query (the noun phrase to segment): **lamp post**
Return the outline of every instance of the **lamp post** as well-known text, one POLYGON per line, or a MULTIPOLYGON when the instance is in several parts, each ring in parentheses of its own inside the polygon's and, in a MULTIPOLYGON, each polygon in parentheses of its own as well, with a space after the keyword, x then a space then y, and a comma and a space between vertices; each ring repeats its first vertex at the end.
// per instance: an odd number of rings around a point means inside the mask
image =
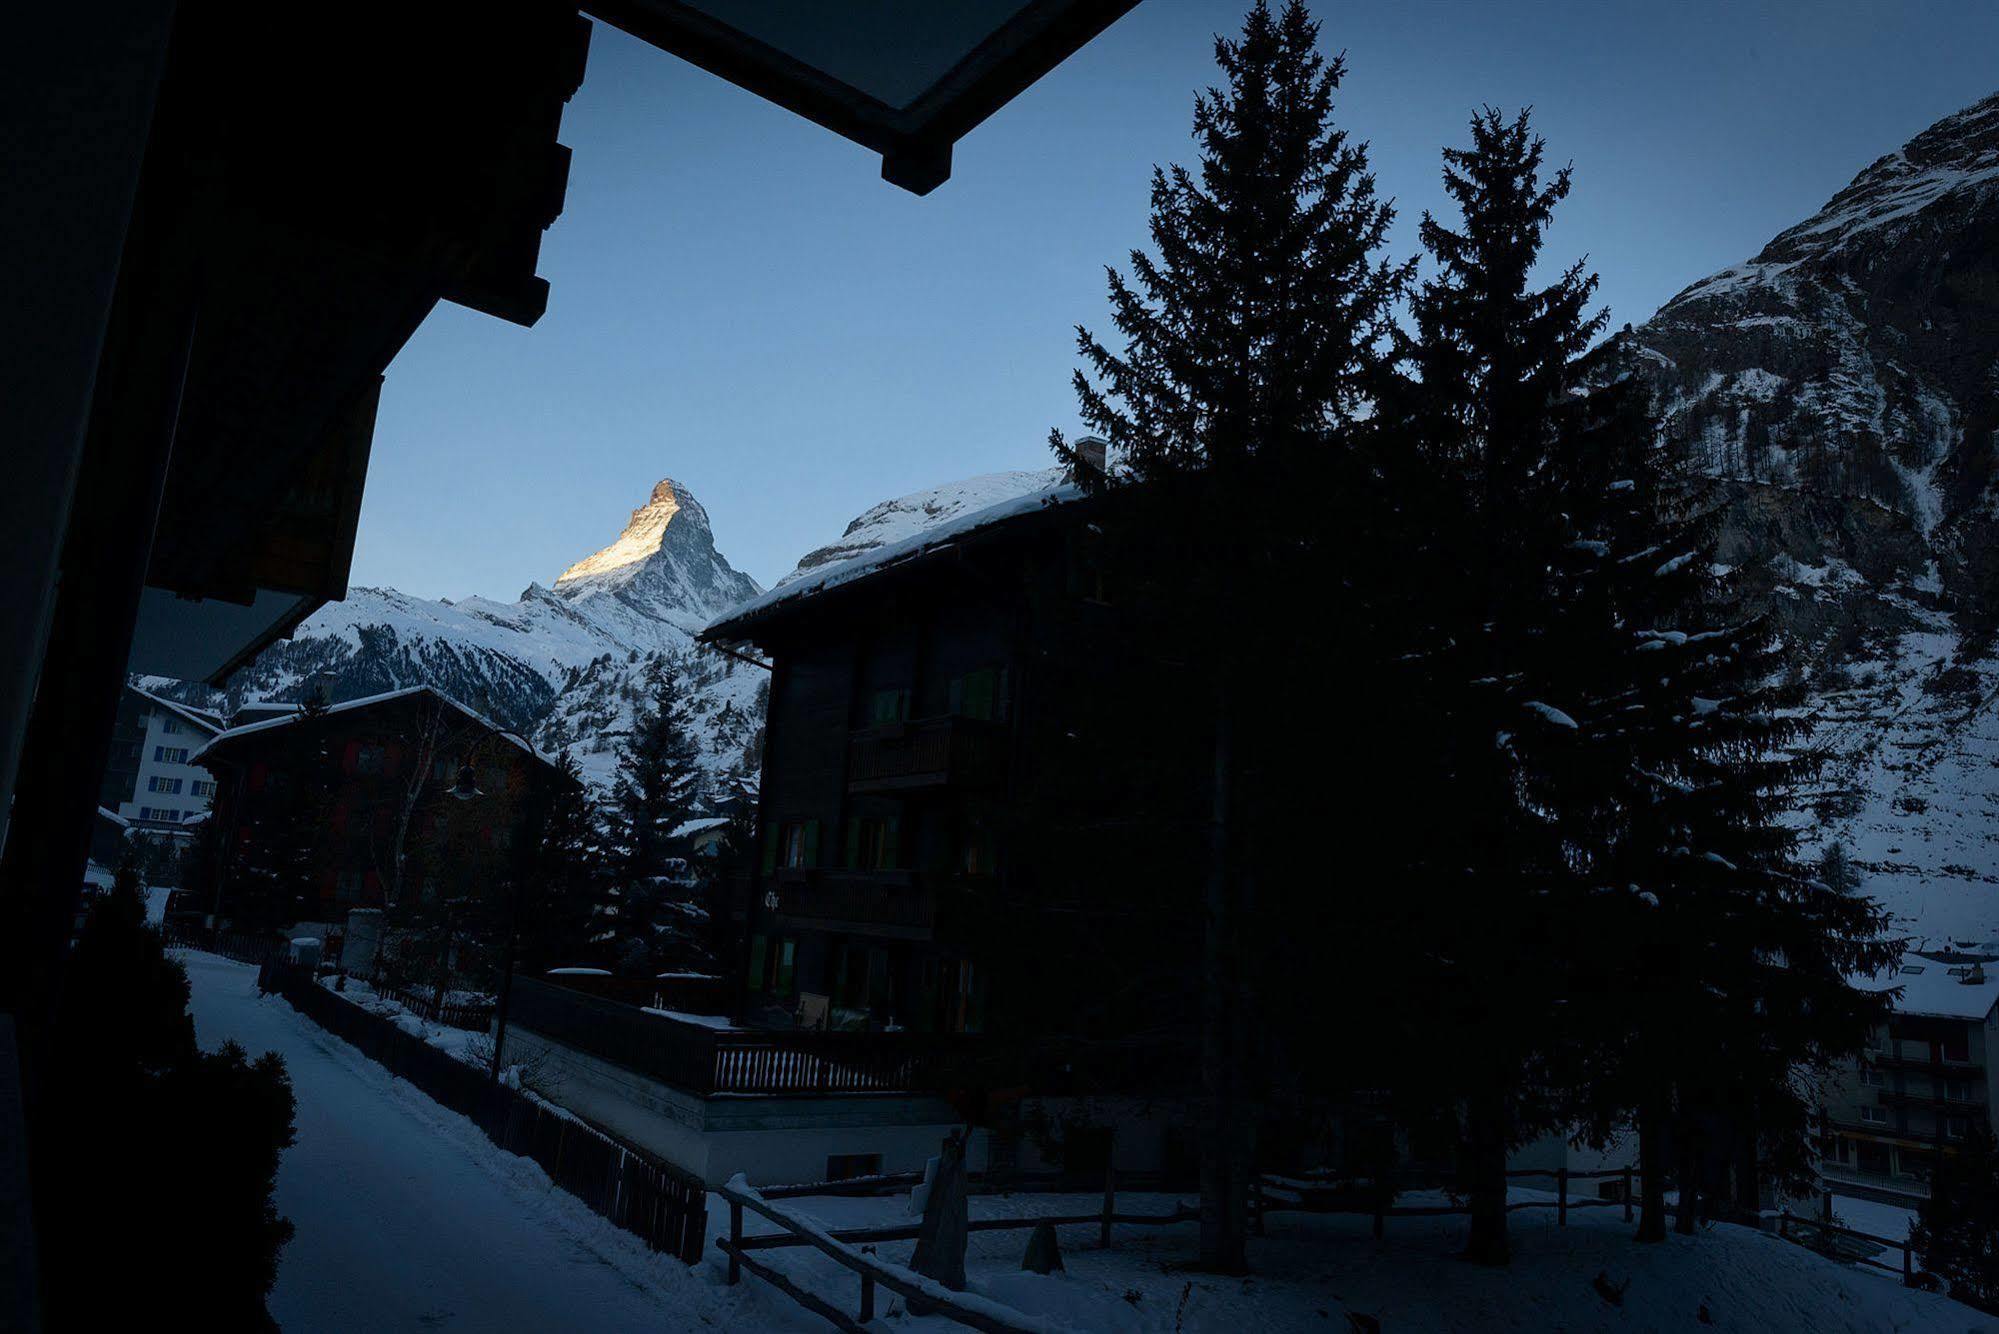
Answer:
MULTIPOLYGON (((494 1040, 489 1079, 496 1084, 500 1077, 515 961, 519 911, 519 856, 517 852, 514 869, 507 880, 502 979, 496 1000, 494 1040)), ((477 786, 475 771, 469 760, 459 768, 451 793, 454 798, 467 802, 479 799, 486 795, 477 786)), ((531 742, 511 729, 496 728, 489 734, 511 738, 526 748, 531 755, 537 754, 531 742)), ((530 842, 539 838, 539 819, 530 821, 524 831, 530 842)), ((539 805, 530 789, 530 810, 538 814, 539 805)))

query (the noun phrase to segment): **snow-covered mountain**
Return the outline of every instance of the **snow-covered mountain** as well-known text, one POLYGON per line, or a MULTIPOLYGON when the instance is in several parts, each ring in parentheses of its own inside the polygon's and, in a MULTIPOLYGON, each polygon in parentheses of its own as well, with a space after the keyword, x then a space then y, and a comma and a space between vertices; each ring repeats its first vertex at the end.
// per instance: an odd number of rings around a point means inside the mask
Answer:
POLYGON ((687 674, 694 709, 704 724, 704 761, 711 772, 758 764, 765 677, 754 667, 695 646, 692 634, 724 610, 762 591, 716 549, 708 515, 687 489, 671 479, 660 481, 614 542, 564 571, 551 588, 534 583, 513 603, 488 599, 428 600, 384 588, 354 588, 344 602, 329 604, 304 623, 290 641, 274 645, 229 682, 229 699, 297 699, 323 682, 335 701, 425 682, 531 736, 544 750, 571 750, 592 782, 608 782, 616 746, 642 697, 643 668, 658 654, 677 657, 687 674))
POLYGON ((1058 484, 1066 474, 1059 467, 1043 470, 1002 472, 977 476, 881 502, 850 521, 840 538, 807 553, 792 571, 777 581, 779 588, 820 568, 850 560, 874 549, 910 538, 921 531, 1058 484))
POLYGON ((1724 483, 1730 508, 1721 559, 1744 570, 1751 589, 1807 647, 1829 763, 1815 814, 1814 838, 1846 840, 1868 874, 1868 887, 1922 937, 1999 938, 1999 665, 1992 659, 1992 628, 1999 619, 1999 94, 1942 120, 1864 170, 1812 217, 1778 235, 1754 258, 1694 283, 1624 339, 1624 351, 1656 386, 1669 434, 1724 483))

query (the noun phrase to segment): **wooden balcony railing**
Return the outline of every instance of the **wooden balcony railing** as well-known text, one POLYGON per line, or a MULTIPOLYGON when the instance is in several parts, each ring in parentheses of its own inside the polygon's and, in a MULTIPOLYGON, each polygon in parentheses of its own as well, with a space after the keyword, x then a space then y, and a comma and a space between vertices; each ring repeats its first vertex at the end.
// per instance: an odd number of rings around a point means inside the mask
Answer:
POLYGON ((1003 729, 997 724, 954 715, 906 723, 878 725, 855 732, 849 739, 847 781, 850 792, 881 792, 959 786, 983 786, 996 782, 1001 770, 1003 729))
POLYGON ((922 1034, 856 1034, 780 1031, 723 1031, 686 1023, 604 998, 527 979, 515 979, 510 1023, 577 1050, 697 1095, 736 1094, 893 1093, 947 1086, 942 1073, 947 1062, 969 1056, 977 1038, 922 1034))
POLYGON ((1009 1041, 977 1035, 905 1033, 836 1033, 778 1030, 717 1030, 686 1023, 571 989, 517 977, 510 1007, 512 1024, 570 1048, 696 1095, 741 1094, 780 1096, 927 1092, 1029 1085, 1045 1092, 1086 1094, 1177 1089, 1199 1070, 1191 1043, 1173 1036, 1097 1042, 1066 1040, 1009 1041))

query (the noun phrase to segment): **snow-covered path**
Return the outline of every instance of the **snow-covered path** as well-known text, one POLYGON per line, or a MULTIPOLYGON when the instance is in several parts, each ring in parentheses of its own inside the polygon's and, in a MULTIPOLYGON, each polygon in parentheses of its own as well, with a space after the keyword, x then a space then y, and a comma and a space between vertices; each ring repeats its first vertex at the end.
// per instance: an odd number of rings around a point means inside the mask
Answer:
POLYGON ((287 1063, 297 1099, 296 1143, 283 1157, 276 1193, 279 1211, 294 1222, 297 1235, 284 1251, 269 1308, 287 1334, 362 1331, 644 1331, 649 1334, 722 1327, 736 1320, 762 1328, 784 1315, 757 1301, 747 1286, 732 1291, 716 1284, 710 1265, 690 1271, 648 1251, 551 1185, 539 1167, 495 1147, 468 1121, 440 1107, 276 1000, 256 996, 254 967, 191 951, 185 956, 199 1041, 212 1049, 233 1038, 253 1056, 275 1049, 287 1063))

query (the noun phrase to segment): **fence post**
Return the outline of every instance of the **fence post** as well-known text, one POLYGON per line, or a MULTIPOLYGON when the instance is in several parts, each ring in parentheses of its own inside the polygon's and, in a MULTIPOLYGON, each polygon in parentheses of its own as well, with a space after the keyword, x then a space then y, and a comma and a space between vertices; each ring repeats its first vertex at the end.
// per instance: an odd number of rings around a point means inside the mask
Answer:
POLYGON ((1565 1166, 1557 1169, 1556 1178, 1558 1193, 1558 1227, 1566 1227, 1568 1208, 1567 1196, 1568 1192, 1568 1174, 1565 1166))
POLYGON ((875 1319, 875 1282, 872 1275, 864 1273, 861 1277, 861 1294, 859 1322, 866 1325, 875 1319))
POLYGON ((1099 1235, 1100 1248, 1108 1248, 1111 1242, 1112 1223, 1115 1207, 1115 1173, 1114 1160, 1107 1160, 1099 1235))
POLYGON ((730 1199, 730 1247, 727 1277, 727 1283, 733 1285, 738 1282, 740 1274, 740 1250, 743 1238, 742 1229, 742 1205, 738 1200, 730 1199))
POLYGON ((1628 1164, 1623 1171, 1623 1211, 1624 1221, 1628 1223, 1632 1221, 1633 1217, 1632 1197, 1634 1186, 1634 1176, 1632 1168, 1628 1164))
POLYGON ((1911 1244, 1905 1240, 1903 1244, 1904 1255, 1903 1270, 1903 1278, 1905 1286, 1914 1287, 1914 1278, 1912 1248, 1911 1244))

